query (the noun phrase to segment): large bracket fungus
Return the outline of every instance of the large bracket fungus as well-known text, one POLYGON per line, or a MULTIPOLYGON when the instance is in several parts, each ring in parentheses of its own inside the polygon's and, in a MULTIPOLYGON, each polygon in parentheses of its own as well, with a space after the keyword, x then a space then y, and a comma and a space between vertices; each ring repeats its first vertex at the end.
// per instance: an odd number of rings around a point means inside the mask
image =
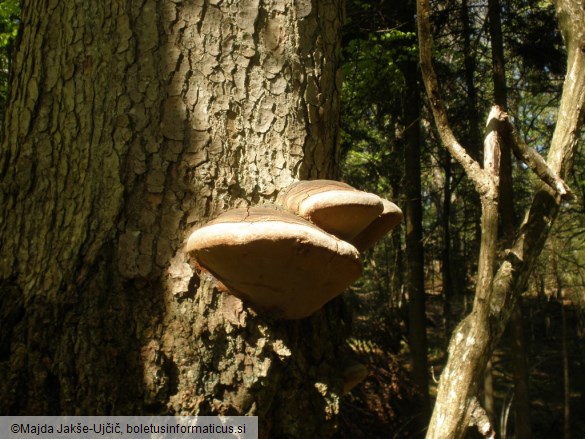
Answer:
POLYGON ((357 190, 344 183, 327 180, 300 181, 282 192, 277 201, 284 209, 269 205, 229 210, 196 231, 189 238, 186 249, 203 269, 207 270, 233 294, 260 308, 287 319, 297 319, 309 316, 346 289, 360 276, 362 269, 360 253, 385 235, 402 220, 402 212, 396 205, 373 194, 357 190))
POLYGON ((360 276, 362 268, 359 253, 355 247, 318 228, 308 221, 285 211, 269 207, 251 207, 227 211, 191 235, 186 248, 198 262, 236 295, 264 309, 276 312, 284 318, 295 319, 309 316, 344 290, 360 276))

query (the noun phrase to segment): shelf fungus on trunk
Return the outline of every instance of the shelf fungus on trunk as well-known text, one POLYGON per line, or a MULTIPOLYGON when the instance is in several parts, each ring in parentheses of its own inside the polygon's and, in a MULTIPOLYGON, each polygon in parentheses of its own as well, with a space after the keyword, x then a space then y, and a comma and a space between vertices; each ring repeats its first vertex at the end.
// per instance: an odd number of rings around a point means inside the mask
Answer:
POLYGON ((330 180, 299 181, 283 191, 279 196, 277 202, 292 212, 312 222, 324 230, 344 240, 349 242, 369 225, 383 212, 384 206, 381 198, 376 195, 358 190, 344 183, 330 180))
POLYGON ((371 247, 385 236, 395 227, 402 222, 403 216, 402 210, 395 204, 385 199, 382 199, 384 208, 382 213, 361 232, 350 241, 361 253, 371 247))
POLYGON ((310 222, 284 210, 265 206, 229 210, 204 226, 193 232, 188 241, 186 249, 203 269, 208 271, 221 282, 235 295, 260 308, 287 319, 299 319, 311 315, 329 301, 341 293, 361 275, 362 267, 359 253, 354 246, 320 229, 310 222))

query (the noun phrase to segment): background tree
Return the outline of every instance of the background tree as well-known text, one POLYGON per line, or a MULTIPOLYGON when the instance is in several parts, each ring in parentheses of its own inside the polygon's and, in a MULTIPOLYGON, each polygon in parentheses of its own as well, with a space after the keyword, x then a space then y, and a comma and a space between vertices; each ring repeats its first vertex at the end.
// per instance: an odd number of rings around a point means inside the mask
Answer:
POLYGON ((1 148, 0 292, 0 411, 4 414, 226 414, 259 415, 263 437, 325 437, 331 430, 341 387, 340 359, 345 331, 343 310, 337 302, 312 318, 297 322, 277 322, 218 292, 210 278, 194 273, 182 246, 191 231, 228 207, 258 204, 273 200, 279 191, 296 179, 335 177, 340 82, 338 72, 342 10, 340 1, 216 1, 66 2, 25 0, 22 4, 22 33, 17 50, 1 148))

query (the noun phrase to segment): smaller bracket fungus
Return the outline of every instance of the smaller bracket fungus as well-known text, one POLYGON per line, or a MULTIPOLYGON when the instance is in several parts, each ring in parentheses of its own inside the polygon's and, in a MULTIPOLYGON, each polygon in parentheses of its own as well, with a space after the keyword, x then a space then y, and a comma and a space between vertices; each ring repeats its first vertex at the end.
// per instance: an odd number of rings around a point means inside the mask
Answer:
POLYGON ((359 253, 354 246, 323 231, 308 221, 283 210, 272 207, 252 207, 235 209, 225 212, 209 223, 193 232, 188 241, 186 248, 201 266, 223 283, 233 294, 263 309, 278 313, 281 318, 297 319, 309 316, 343 291, 361 275, 362 268, 359 253))
POLYGON ((298 215, 309 220, 324 230, 346 241, 350 241, 363 230, 383 212, 383 206, 381 198, 376 195, 358 190, 344 183, 330 180, 312 180, 310 181, 301 181, 294 184, 280 194, 278 202, 289 210, 298 215))
POLYGON ((393 203, 385 199, 382 199, 384 209, 382 213, 360 233, 350 241, 361 253, 372 246, 386 235, 395 227, 402 222, 403 214, 400 208, 393 203))

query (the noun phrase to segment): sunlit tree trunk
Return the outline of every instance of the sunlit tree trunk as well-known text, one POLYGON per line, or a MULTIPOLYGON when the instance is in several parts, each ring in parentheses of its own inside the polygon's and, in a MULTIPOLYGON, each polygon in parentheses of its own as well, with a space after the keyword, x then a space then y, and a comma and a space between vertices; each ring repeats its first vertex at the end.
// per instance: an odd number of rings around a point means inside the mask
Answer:
POLYGON ((341 1, 245 0, 102 2, 25 0, 22 6, 23 33, 15 62, 15 75, 0 156, 0 308, 0 414, 232 414, 259 415, 263 437, 327 437, 336 413, 341 383, 339 361, 345 319, 339 303, 334 303, 314 317, 298 322, 277 322, 218 292, 208 277, 195 274, 183 247, 189 232, 228 207, 268 202, 295 179, 335 176, 339 91, 338 61, 342 7, 341 1))
MULTIPOLYGON (((488 0, 488 18, 491 43, 492 67, 492 73, 494 92, 494 103, 507 111, 507 95, 506 76, 500 13, 500 5, 499 0, 488 0)), ((503 189, 499 191, 499 212, 502 233, 505 239, 513 232, 514 224, 513 220, 514 216, 513 193, 511 166, 511 150, 506 138, 501 140, 500 147, 500 187, 503 189)), ((484 383, 484 406, 489 417, 495 422, 494 406, 493 363, 491 359, 487 362, 484 383)), ((511 243, 507 242, 506 246, 511 243)))

